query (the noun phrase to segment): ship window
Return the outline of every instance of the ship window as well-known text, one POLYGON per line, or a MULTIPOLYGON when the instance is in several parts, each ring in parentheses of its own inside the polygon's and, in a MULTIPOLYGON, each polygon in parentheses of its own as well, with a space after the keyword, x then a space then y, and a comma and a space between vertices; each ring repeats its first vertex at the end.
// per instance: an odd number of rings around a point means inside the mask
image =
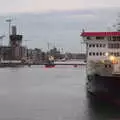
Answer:
POLYGON ((90 37, 87 37, 88 40, 90 40, 90 37))
POLYGON ((120 36, 119 37, 118 35, 117 40, 120 41, 120 36))
POLYGON ((110 54, 113 55, 114 55, 112 51, 110 54))
POLYGON ((112 37, 113 41, 116 41, 116 37, 114 36, 112 37))
POLYGON ((111 65, 109 65, 109 68, 111 68, 111 65))
POLYGON ((99 47, 98 43, 97 45, 96 43, 96 47, 99 47))
POLYGON ((102 47, 102 44, 100 44, 100 47, 102 47))
POLYGON ((96 37, 97 40, 102 39, 104 39, 104 37, 96 37))
POLYGON ((95 52, 93 52, 93 56, 95 56, 95 52))
POLYGON ((113 48, 112 44, 108 44, 108 48, 113 48))
POLYGON ((91 44, 89 44, 89 47, 91 47, 91 44))
POLYGON ((104 47, 107 45, 103 44, 103 48, 104 47))
POLYGON ((116 47, 119 48, 120 48, 120 44, 117 43, 116 47))
POLYGON ((99 54, 97 51, 96 55, 98 56, 99 54))
POLYGON ((120 41, 120 36, 113 36, 112 39, 114 41, 120 41))
POLYGON ((114 44, 111 44, 111 48, 114 48, 114 44))
POLYGON ((102 56, 102 52, 100 52, 100 56, 102 56))
POLYGON ((107 65, 105 65, 105 68, 107 68, 107 65))
POLYGON ((118 44, 116 44, 118 43, 114 44, 114 48, 118 48, 118 44))
POLYGON ((116 56, 119 56, 119 52, 118 53, 117 51, 116 56))
POLYGON ((117 56, 117 53, 114 53, 114 56, 117 56))
POLYGON ((89 53, 90 57, 92 55, 90 51, 89 53))
POLYGON ((108 48, 118 48, 116 49, 120 48, 120 44, 118 43, 114 43, 116 44, 108 44, 108 48))

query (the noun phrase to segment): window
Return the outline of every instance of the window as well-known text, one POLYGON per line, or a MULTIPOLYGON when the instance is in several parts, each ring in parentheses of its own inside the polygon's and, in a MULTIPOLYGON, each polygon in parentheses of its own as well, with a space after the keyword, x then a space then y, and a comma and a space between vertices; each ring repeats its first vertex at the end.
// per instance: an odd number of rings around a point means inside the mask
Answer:
POLYGON ((89 54, 90 57, 92 55, 90 51, 89 54))
POLYGON ((109 54, 114 55, 114 53, 112 52, 109 54))
POLYGON ((98 56, 99 54, 97 51, 96 55, 98 56))
POLYGON ((103 44, 103 48, 104 47, 107 45, 103 44))
POLYGON ((96 43, 96 47, 99 47, 98 43, 97 45, 96 43))
POLYGON ((113 41, 116 41, 116 37, 114 36, 112 37, 113 41))
POLYGON ((91 44, 89 44, 89 47, 91 47, 91 44))
POLYGON ((104 37, 96 37, 96 40, 104 39, 104 37))
POLYGON ((95 47, 95 44, 91 45, 94 47, 95 47))
POLYGON ((116 49, 120 48, 120 44, 118 43, 110 44, 112 43, 108 44, 108 48, 116 48, 116 49))
POLYGON ((95 52, 93 52, 93 56, 95 56, 95 52))
POLYGON ((111 40, 116 41, 120 41, 120 36, 115 36, 111 37, 111 40))
POLYGON ((117 42, 116 47, 116 48, 120 48, 119 44, 117 42))
POLYGON ((117 53, 114 53, 114 56, 117 56, 117 53))
POLYGON ((105 65, 105 68, 107 68, 107 65, 105 65))
POLYGON ((119 52, 118 53, 117 51, 116 56, 119 56, 119 52))
POLYGON ((100 44, 100 47, 102 47, 102 44, 100 44))
POLYGON ((100 52, 100 56, 102 56, 102 52, 100 52))
POLYGON ((108 44, 108 48, 112 48, 112 44, 108 44))
POLYGON ((88 37, 87 36, 87 40, 90 40, 92 38, 88 37))
POLYGON ((111 68, 111 65, 109 65, 109 68, 111 68))

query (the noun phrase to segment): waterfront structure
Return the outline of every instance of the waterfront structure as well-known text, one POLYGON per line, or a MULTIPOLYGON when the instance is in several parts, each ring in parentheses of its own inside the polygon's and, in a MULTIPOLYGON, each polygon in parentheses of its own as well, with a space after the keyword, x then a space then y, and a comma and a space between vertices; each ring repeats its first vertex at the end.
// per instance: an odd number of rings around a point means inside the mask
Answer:
POLYGON ((36 64, 37 62, 37 64, 42 62, 43 61, 42 58, 42 50, 37 48, 33 49, 28 49, 27 52, 27 59, 31 60, 32 62, 36 64))
POLYGON ((9 44, 8 46, 1 45, 0 48, 0 54, 1 60, 19 60, 19 61, 26 57, 27 53, 27 48, 23 46, 22 45, 22 35, 17 34, 17 31, 16 26, 12 26, 12 31, 9 37, 9 41, 10 39, 9 44))

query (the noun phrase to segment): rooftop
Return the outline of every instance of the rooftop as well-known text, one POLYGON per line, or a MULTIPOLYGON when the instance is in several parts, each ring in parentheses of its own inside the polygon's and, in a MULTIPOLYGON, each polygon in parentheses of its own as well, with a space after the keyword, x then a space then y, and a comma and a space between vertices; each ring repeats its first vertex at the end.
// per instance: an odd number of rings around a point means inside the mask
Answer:
POLYGON ((95 37, 93 36, 97 37, 95 36, 99 37, 112 36, 120 36, 120 32, 85 32, 81 33, 81 36, 86 37, 84 36, 88 36, 95 37))

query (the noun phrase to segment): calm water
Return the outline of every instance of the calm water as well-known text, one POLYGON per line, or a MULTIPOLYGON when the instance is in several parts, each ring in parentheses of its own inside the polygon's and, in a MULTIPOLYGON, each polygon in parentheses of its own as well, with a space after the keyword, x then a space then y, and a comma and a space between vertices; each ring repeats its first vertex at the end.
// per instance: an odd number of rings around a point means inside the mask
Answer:
POLYGON ((0 120, 115 120, 120 118, 119 114, 120 112, 118 111, 120 111, 118 107, 117 108, 105 105, 98 105, 94 106, 91 104, 89 104, 88 100, 85 93, 85 67, 81 66, 83 67, 74 68, 70 66, 63 67, 61 66, 52 69, 48 69, 43 67, 37 66, 33 66, 35 67, 27 68, 29 67, 23 68, 10 68, 0 69, 0 120))

